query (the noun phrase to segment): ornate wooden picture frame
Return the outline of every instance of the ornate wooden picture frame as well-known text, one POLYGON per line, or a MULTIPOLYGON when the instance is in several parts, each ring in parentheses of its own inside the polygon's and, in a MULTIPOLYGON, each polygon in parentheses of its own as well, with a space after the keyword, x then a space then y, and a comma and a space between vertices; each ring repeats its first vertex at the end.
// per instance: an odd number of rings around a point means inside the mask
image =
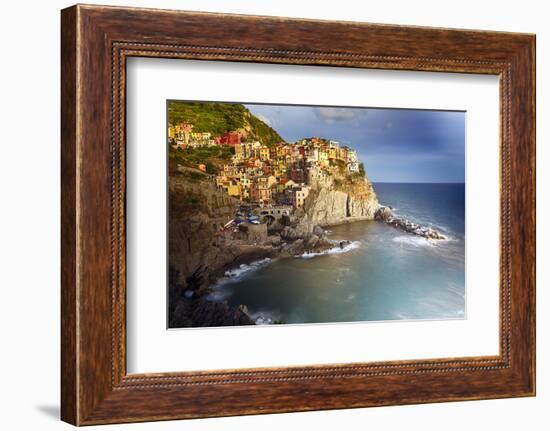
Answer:
POLYGON ((61 41, 62 215, 62 346, 61 417, 66 422, 81 425, 360 407, 527 396, 535 395, 535 35, 356 23, 78 5, 62 11, 61 41), (494 356, 274 368, 146 374, 126 373, 126 265, 125 254, 126 60, 133 56, 301 65, 324 65, 359 68, 470 73, 498 75, 500 84, 501 212, 500 225, 500 355, 494 356))

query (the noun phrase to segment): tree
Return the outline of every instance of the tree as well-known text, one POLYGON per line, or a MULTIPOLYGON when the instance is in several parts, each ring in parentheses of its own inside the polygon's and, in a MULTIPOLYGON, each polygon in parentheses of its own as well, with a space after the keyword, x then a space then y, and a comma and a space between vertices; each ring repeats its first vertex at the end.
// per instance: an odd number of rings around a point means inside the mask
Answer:
POLYGON ((359 173, 361 177, 365 177, 365 172, 364 163, 361 162, 359 165, 359 173))
POLYGON ((218 174, 217 169, 213 163, 209 161, 208 161, 205 166, 207 174, 218 174))

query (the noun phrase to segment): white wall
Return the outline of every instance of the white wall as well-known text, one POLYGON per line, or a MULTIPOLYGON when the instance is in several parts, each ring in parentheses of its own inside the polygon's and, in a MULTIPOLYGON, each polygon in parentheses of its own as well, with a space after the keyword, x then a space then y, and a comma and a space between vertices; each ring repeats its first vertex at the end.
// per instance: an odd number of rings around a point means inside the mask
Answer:
MULTIPOLYGON (((2 332, 0 393, 3 408, 0 423, 3 429, 70 429, 57 420, 59 392, 59 18, 59 9, 72 4, 65 1, 3 2, 0 20, 2 39, 2 61, 0 87, 1 119, 0 194, 2 201, 0 216, 0 284, 1 288, 0 315, 2 332)), ((466 430, 488 427, 501 430, 544 429, 550 421, 549 320, 550 298, 542 288, 550 282, 548 270, 541 264, 549 259, 550 230, 542 220, 550 218, 550 194, 543 189, 550 181, 549 171, 541 169, 550 159, 547 143, 550 126, 542 119, 550 117, 549 86, 550 31, 547 12, 542 1, 496 1, 486 2, 465 0, 458 2, 424 1, 364 2, 353 0, 326 1, 260 0, 117 1, 103 0, 99 3, 152 7, 389 23, 528 32, 537 33, 538 183, 538 366, 538 397, 532 398, 275 415, 129 425, 99 428, 162 430, 174 429, 215 430, 346 429, 353 429, 466 430)))

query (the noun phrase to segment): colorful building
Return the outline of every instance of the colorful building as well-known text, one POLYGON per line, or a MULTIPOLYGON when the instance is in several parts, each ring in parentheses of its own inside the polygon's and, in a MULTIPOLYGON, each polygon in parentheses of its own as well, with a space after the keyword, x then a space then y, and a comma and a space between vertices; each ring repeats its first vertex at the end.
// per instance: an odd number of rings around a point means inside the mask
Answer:
POLYGON ((219 140, 220 144, 229 145, 234 146, 241 143, 241 139, 242 137, 240 132, 236 131, 228 131, 221 135, 219 140))
POLYGON ((250 196, 252 201, 263 204, 267 204, 271 202, 272 198, 272 191, 270 187, 264 184, 256 183, 252 183, 250 189, 250 196))
POLYGON ((260 160, 265 161, 269 161, 270 159, 270 148, 264 145, 260 147, 260 160))
POLYGON ((294 196, 293 201, 294 206, 298 208, 303 208, 304 206, 305 200, 307 197, 309 193, 310 189, 310 187, 306 186, 301 186, 303 187, 295 188, 292 190, 294 191, 293 196, 294 196))
POLYGON ((239 183, 237 181, 231 180, 227 186, 227 195, 235 197, 240 198, 241 194, 241 191, 239 183))

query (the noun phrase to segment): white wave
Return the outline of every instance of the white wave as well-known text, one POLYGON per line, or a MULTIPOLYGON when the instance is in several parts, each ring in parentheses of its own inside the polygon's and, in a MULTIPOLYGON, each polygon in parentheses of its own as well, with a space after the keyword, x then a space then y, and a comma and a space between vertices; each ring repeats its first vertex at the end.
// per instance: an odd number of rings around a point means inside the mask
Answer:
POLYGON ((339 254, 346 253, 352 250, 359 248, 361 243, 358 241, 353 241, 343 247, 338 246, 319 252, 306 252, 299 256, 295 256, 298 258, 303 258, 307 259, 312 258, 318 256, 334 254, 339 254))
POLYGON ((216 288, 208 293, 205 297, 206 300, 214 302, 220 302, 225 300, 231 296, 231 292, 230 291, 226 289, 216 288))
POLYGON ((254 321, 257 325, 269 325, 273 324, 277 321, 280 320, 277 314, 275 313, 263 311, 260 311, 249 315, 254 321))
POLYGON ((436 223, 434 222, 430 222, 429 225, 429 227, 446 232, 451 232, 450 228, 449 228, 445 225, 436 223))
POLYGON ((266 258, 261 260, 253 262, 249 264, 242 264, 238 267, 225 272, 225 277, 231 279, 240 279, 244 275, 253 271, 255 271, 271 262, 271 258, 266 258))
POLYGON ((239 267, 228 270, 224 273, 224 277, 220 278, 215 284, 211 286, 211 292, 206 295, 206 299, 213 301, 221 301, 226 299, 232 295, 231 290, 225 287, 232 283, 239 281, 247 275, 269 264, 272 260, 269 258, 264 258, 264 259, 247 264, 241 264, 239 267))
MULTIPOLYGON (((417 247, 426 246, 432 247, 435 246, 436 240, 430 240, 426 238, 411 234, 409 235, 404 235, 392 238, 392 241, 397 243, 409 245, 417 247)), ((440 241, 442 240, 437 240, 440 241)))

